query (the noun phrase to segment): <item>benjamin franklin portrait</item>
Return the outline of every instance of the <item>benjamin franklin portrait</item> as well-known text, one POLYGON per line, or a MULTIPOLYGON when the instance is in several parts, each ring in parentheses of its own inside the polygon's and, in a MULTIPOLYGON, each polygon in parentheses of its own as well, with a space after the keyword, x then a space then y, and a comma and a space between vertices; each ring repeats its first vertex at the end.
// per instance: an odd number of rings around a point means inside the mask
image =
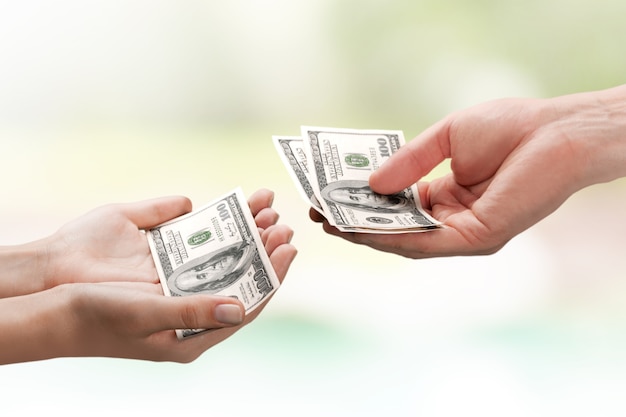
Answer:
POLYGON ((321 190, 321 194, 324 199, 329 200, 337 204, 344 206, 377 213, 393 213, 415 209, 415 204, 413 200, 409 199, 402 193, 387 195, 378 194, 371 190, 367 181, 361 180, 341 180, 330 184, 321 190))
POLYGON ((173 294, 180 295, 186 295, 198 293, 207 293, 212 294, 217 293, 233 284, 249 269, 256 252, 256 247, 253 241, 243 241, 220 249, 198 258, 179 268, 167 279, 168 287, 173 294))

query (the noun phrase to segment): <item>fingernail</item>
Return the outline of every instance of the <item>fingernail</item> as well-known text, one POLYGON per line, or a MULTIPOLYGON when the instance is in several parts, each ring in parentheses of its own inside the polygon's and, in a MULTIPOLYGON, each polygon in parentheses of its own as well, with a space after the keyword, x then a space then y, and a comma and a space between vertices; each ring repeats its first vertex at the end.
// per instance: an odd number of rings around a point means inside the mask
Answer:
POLYGON ((222 304, 215 307, 214 312, 214 318, 218 321, 225 324, 236 325, 243 323, 243 316, 241 308, 239 306, 231 304, 222 304))

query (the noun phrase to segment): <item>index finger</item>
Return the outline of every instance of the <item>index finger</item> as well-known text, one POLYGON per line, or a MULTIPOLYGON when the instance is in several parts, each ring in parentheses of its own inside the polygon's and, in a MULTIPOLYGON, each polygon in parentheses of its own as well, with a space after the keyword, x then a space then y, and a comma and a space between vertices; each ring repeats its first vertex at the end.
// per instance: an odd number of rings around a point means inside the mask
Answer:
POLYGON ((266 208, 270 208, 272 206, 274 198, 274 192, 270 190, 266 189, 259 189, 252 194, 248 199, 248 204, 253 216, 255 216, 262 210, 266 208))
POLYGON ((391 194, 399 191, 415 183, 421 178, 427 174, 440 163, 450 156, 449 130, 450 124, 450 119, 445 119, 428 128, 409 143, 403 146, 375 171, 371 175, 369 181, 372 190, 381 194, 391 194))

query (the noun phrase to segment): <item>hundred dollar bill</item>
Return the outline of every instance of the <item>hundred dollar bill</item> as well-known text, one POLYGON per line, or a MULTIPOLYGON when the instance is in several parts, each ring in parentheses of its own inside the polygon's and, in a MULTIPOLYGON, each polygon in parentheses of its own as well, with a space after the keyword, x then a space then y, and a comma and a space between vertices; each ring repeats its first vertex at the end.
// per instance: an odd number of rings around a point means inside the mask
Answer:
POLYGON ((282 161, 287 168, 289 173, 297 187, 300 194, 309 204, 319 212, 324 215, 323 210, 316 196, 311 183, 310 173, 307 160, 307 155, 304 142, 301 137, 289 136, 273 136, 273 141, 282 161))
MULTIPOLYGON (((280 284, 266 252, 254 220, 242 191, 239 188, 230 192, 199 209, 155 227, 147 232, 148 241, 164 293, 168 296, 184 296, 201 293, 232 297, 241 301, 247 312, 252 311, 273 293, 280 284)), ((181 329, 176 331, 179 340, 204 331, 204 329, 181 329)))
POLYGON ((411 231, 422 231, 441 227, 441 223, 429 216, 421 207, 416 184, 392 195, 377 194, 370 189, 368 180, 371 173, 377 169, 405 143, 402 131, 388 130, 360 130, 302 126, 302 136, 307 154, 312 188, 329 222, 340 230, 344 231, 374 233, 405 233, 411 231))

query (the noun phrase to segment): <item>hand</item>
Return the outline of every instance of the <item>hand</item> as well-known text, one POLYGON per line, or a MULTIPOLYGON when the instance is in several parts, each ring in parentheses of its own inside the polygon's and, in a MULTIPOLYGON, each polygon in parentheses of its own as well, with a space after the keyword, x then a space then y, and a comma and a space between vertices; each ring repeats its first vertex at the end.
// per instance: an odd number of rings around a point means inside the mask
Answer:
MULTIPOLYGON (((97 282, 136 282, 159 283, 158 277, 147 241, 143 229, 149 229, 159 224, 191 211, 192 204, 186 197, 166 197, 133 203, 108 205, 95 209, 62 227, 57 233, 46 239, 48 260, 43 276, 45 280, 41 289, 47 289, 64 283, 97 282)), ((274 194, 268 190, 260 190, 250 196, 248 202, 258 227, 262 230, 270 227, 278 221, 278 215, 271 207, 274 194)), ((276 242, 270 241, 271 246, 276 242)))
POLYGON ((16 246, 0 247, 0 264, 2 268, 0 275, 0 298, 24 295, 46 290, 65 283, 126 281, 131 282, 159 282, 143 229, 151 227, 187 212, 191 210, 191 202, 185 197, 168 197, 129 204, 112 204, 95 209, 64 226, 51 236, 40 240, 16 246))
POLYGON ((244 316, 243 305, 231 298, 203 295, 188 297, 164 297, 158 285, 145 283, 105 283, 91 284, 77 283, 59 285, 49 290, 0 300, 0 310, 3 314, 0 325, 3 335, 0 339, 0 363, 4 364, 63 357, 99 356, 185 362, 191 361, 208 348, 224 339, 227 335, 202 340, 202 336, 180 342, 172 329, 188 327, 214 329, 240 324, 244 316))
MULTIPOLYGON (((73 258, 78 264, 69 269, 63 261, 56 271, 67 271, 62 277, 73 277, 70 284, 63 284, 58 279, 52 288, 31 294, 0 299, 0 329, 6 337, 0 339, 0 363, 22 362, 64 356, 105 356, 165 361, 188 362, 196 358, 207 349, 225 339, 256 318, 268 301, 244 317, 243 305, 234 299, 208 295, 197 295, 185 297, 164 297, 153 265, 144 261, 144 256, 151 256, 145 238, 138 230, 140 226, 150 227, 189 210, 188 200, 181 198, 167 198, 125 205, 114 205, 95 210, 60 230, 66 249, 81 248, 94 264, 90 269, 88 262, 73 258), (177 340, 174 330, 179 328, 197 328, 216 329, 182 341, 177 340), (129 256, 113 247, 122 234, 130 239, 126 244, 129 256), (146 277, 137 279, 132 273, 134 264, 146 277), (107 265, 117 270, 127 278, 116 276, 107 271, 107 265), (118 232, 97 233, 106 224, 118 232), (89 271, 96 272, 94 283, 90 283, 89 271), (105 249, 100 253, 94 248, 99 244, 105 249)), ((262 238, 263 243, 278 277, 282 283, 297 250, 290 243, 293 233, 289 227, 276 224, 279 216, 272 208, 273 192, 261 189, 250 197, 249 204, 262 238)))
POLYGON ((312 209, 310 215, 314 221, 324 221, 324 230, 354 243, 367 245, 375 249, 414 258, 441 256, 490 254, 497 251, 513 237, 553 212, 573 193, 586 186, 625 175, 626 155, 625 135, 626 129, 626 113, 624 109, 625 87, 602 92, 581 94, 543 100, 507 99, 490 102, 453 114, 428 129, 397 152, 370 177, 370 187, 381 194, 394 193, 418 181, 446 158, 451 158, 451 174, 427 183, 417 183, 422 204, 435 218, 447 225, 445 229, 425 233, 390 235, 343 233, 332 227, 312 209))
POLYGON ((135 203, 106 205, 93 210, 60 228, 56 233, 43 241, 46 248, 47 259, 42 276, 44 280, 39 290, 48 289, 65 283, 133 282, 158 283, 158 277, 143 228, 148 229, 166 221, 191 211, 192 205, 186 197, 165 197, 135 203))
MULTIPOLYGON (((163 361, 189 362, 196 358, 207 349, 224 340, 257 317, 269 300, 244 318, 242 305, 233 299, 206 295, 173 298, 163 297, 160 284, 132 283, 131 284, 102 286, 88 286, 78 298, 80 302, 76 317, 92 317, 92 322, 81 320, 75 330, 81 351, 72 353, 72 357, 88 351, 90 355, 136 358, 163 361), (178 340, 172 329, 197 328, 216 329, 182 341, 178 340), (216 320, 215 307, 229 305, 225 315, 231 319, 228 323, 216 320), (232 316, 243 318, 243 324, 236 323, 232 316), (232 305, 240 309, 240 315, 234 314, 232 305), (119 311, 122 306, 128 311, 119 311), (102 326, 111 326, 103 331, 102 326), (143 291, 136 290, 141 286, 143 291)), ((296 255, 296 248, 289 243, 293 235, 292 230, 286 226, 276 224, 279 216, 271 207, 273 200, 273 192, 261 189, 250 197, 249 204, 271 262, 281 283, 286 275, 290 265, 296 255)))
MULTIPOLYGON (((65 285, 66 289, 73 291, 72 316, 77 318, 71 326, 70 335, 67 339, 75 342, 65 344, 72 349, 66 356, 99 356, 131 358, 158 361, 190 362, 211 347, 223 341, 256 318, 265 307, 269 299, 245 317, 243 307, 239 302, 231 298, 206 295, 199 295, 184 297, 163 297, 160 284, 138 283, 116 283, 95 285, 65 285), (173 329, 202 328, 214 330, 200 334, 183 341, 178 340, 173 329), (221 314, 216 314, 224 305, 228 306, 221 314), (238 317, 242 319, 242 323, 237 322, 238 317)), ((296 255, 296 248, 289 243, 293 234, 287 226, 275 224, 279 215, 270 207, 273 193, 263 190, 254 194, 249 201, 256 222, 259 227, 264 245, 280 282, 284 280, 290 265, 296 255)))

